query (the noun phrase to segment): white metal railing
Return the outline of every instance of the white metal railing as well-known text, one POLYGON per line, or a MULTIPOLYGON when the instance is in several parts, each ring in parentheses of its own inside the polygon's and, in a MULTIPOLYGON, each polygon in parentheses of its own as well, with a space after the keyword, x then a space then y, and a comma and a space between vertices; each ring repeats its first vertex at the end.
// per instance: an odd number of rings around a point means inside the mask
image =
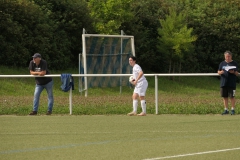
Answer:
MULTIPOLYGON (((155 73, 153 74, 144 74, 144 76, 154 76, 155 78, 155 106, 156 114, 158 114, 158 77, 169 76, 220 76, 216 73, 191 73, 167 74, 159 74, 155 73)), ((132 75, 133 74, 72 74, 73 77, 109 77, 117 77, 128 76, 128 77, 132 75)), ((61 77, 61 74, 52 74, 50 75, 41 76, 27 75, 0 75, 0 78, 14 78, 19 77, 24 78, 24 77, 28 78, 41 77, 61 77)), ((70 89, 69 98, 69 104, 70 116, 72 113, 72 88, 70 89)))

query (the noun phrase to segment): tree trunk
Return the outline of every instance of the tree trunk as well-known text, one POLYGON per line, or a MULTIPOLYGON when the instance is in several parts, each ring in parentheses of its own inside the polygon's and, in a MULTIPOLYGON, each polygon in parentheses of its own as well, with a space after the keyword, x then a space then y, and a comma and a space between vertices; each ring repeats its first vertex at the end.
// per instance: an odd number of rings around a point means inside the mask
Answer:
POLYGON ((172 60, 170 58, 169 63, 169 70, 168 72, 170 75, 171 71, 171 66, 172 68, 171 64, 172 66, 172 60))
MULTIPOLYGON (((181 60, 179 63, 179 73, 181 73, 181 60)), ((180 75, 179 77, 179 82, 180 80, 180 75)))
MULTIPOLYGON (((173 66, 173 73, 175 73, 176 63, 174 61, 173 66)), ((173 82, 175 78, 173 75, 172 78, 173 82)))

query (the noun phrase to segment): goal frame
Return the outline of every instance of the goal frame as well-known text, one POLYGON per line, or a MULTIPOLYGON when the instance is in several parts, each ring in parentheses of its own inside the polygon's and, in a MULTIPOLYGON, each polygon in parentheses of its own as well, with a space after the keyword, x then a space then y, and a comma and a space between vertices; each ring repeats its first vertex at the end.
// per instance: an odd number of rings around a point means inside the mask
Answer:
MULTIPOLYGON (((124 38, 129 38, 131 41, 131 45, 132 55, 135 56, 135 51, 134 40, 134 36, 130 35, 123 35, 123 33, 125 32, 121 31, 121 35, 112 35, 96 34, 85 34, 85 30, 82 35, 82 55, 84 71, 84 74, 87 74, 87 62, 86 44, 86 40, 85 42, 86 37, 108 37, 121 38, 121 55, 123 54, 122 51, 122 42, 124 38)), ((85 97, 87 97, 88 93, 88 83, 87 76, 84 76, 84 85, 85 97)), ((122 55, 121 58, 121 62, 120 66, 121 70, 120 69, 121 73, 119 74, 122 74, 122 55)), ((120 94, 122 91, 122 83, 120 83, 120 94)), ((122 81, 122 77, 120 77, 120 82, 122 81)), ((79 58, 80 60, 80 56, 79 54, 79 58)), ((81 74, 80 72, 79 74, 81 74)))

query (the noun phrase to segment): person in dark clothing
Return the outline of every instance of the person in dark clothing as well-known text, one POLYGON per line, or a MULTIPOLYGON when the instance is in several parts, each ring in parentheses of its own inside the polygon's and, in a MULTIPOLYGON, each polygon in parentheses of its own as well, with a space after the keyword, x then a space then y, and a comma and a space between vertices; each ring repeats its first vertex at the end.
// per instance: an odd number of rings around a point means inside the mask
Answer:
POLYGON ((41 58, 41 54, 37 53, 36 53, 32 56, 33 58, 32 62, 31 60, 29 66, 30 74, 32 75, 36 75, 35 79, 36 83, 34 95, 33 106, 33 111, 28 115, 36 115, 38 111, 40 95, 44 88, 45 89, 46 89, 48 96, 48 110, 46 114, 47 115, 51 115, 52 113, 53 105, 54 101, 53 94, 53 82, 52 77, 40 77, 42 76, 50 74, 50 73, 47 67, 47 62, 43 59, 41 58))
POLYGON ((231 106, 232 106, 231 110, 231 114, 234 115, 235 113, 235 100, 236 84, 238 73, 239 75, 238 69, 238 65, 236 61, 232 60, 232 54, 230 51, 226 51, 225 53, 224 51, 224 58, 226 59, 219 64, 218 73, 221 76, 220 85, 221 90, 220 88, 221 97, 223 97, 224 106, 225 108, 223 113, 222 114, 222 115, 229 114, 228 105, 228 97, 230 98, 231 102, 231 106))

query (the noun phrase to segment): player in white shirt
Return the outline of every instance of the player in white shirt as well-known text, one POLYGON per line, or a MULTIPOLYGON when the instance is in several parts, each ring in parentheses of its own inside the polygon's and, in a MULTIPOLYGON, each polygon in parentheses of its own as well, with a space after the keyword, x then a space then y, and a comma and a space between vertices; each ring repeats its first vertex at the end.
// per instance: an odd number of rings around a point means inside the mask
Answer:
POLYGON ((133 81, 131 82, 134 86, 135 85, 134 91, 132 96, 133 102, 133 111, 127 114, 130 116, 136 115, 141 116, 146 116, 146 105, 145 96, 148 85, 148 83, 141 68, 137 63, 136 65, 136 57, 132 56, 129 59, 129 63, 133 68, 133 81), (139 114, 137 114, 138 101, 138 97, 139 98, 141 102, 142 112, 139 114))

